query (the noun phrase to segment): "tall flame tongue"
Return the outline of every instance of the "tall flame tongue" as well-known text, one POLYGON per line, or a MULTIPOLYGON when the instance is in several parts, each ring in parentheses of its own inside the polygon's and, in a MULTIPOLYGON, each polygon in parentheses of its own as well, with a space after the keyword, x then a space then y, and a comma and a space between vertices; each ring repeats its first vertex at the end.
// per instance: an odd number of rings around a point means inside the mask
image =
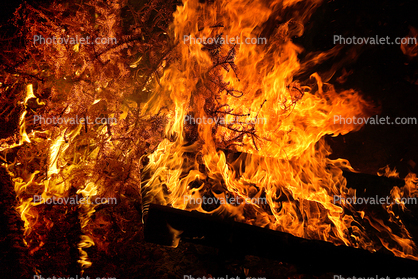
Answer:
MULTIPOLYGON (((85 167, 86 162, 81 161, 80 165, 63 164, 64 158, 69 153, 74 154, 70 147, 76 145, 76 138, 79 134, 83 126, 80 124, 71 129, 69 127, 61 129, 32 132, 28 134, 26 131, 25 110, 20 117, 19 128, 20 138, 18 142, 0 149, 0 151, 11 149, 28 143, 32 143, 32 148, 28 150, 26 156, 22 156, 26 161, 22 163, 16 161, 9 164, 5 164, 6 169, 11 177, 19 204, 17 209, 24 223, 24 236, 23 240, 30 250, 31 256, 45 244, 45 239, 42 238, 42 233, 37 233, 40 228, 49 230, 55 225, 52 221, 42 213, 42 209, 36 209, 46 207, 45 202, 53 198, 67 198, 69 201, 69 194, 71 186, 70 179, 74 173, 77 174, 77 168, 85 167), (41 158, 45 150, 47 150, 47 165, 46 172, 42 174, 40 170, 33 171, 28 162, 36 166, 35 160, 41 158), (34 200, 36 195, 38 200, 34 200)), ((77 246, 80 253, 80 257, 79 262, 83 270, 91 266, 87 253, 82 249, 90 247, 95 244, 88 234, 82 234, 81 239, 77 246)), ((79 205, 79 216, 82 232, 84 233, 91 216, 95 211, 96 204, 86 204, 79 205)), ((97 185, 89 181, 84 188, 78 190, 76 194, 80 194, 85 198, 97 195, 97 185)), ((25 107, 31 98, 36 99, 37 104, 41 104, 34 94, 32 84, 28 84, 26 88, 26 96, 24 102, 25 107)), ((89 154, 89 160, 94 162, 97 150, 89 154)), ((82 155, 79 156, 84 159, 82 155)))
POLYGON ((389 245, 386 240, 371 237, 364 232, 358 220, 364 217, 365 212, 357 212, 349 205, 337 205, 333 203, 333 195, 354 195, 353 191, 348 189, 341 168, 351 168, 347 160, 327 158, 331 151, 323 138, 324 134, 335 136, 359 129, 359 125, 334 125, 334 115, 363 117, 370 107, 356 92, 350 90, 337 93, 331 85, 323 82, 318 74, 312 74, 309 87, 294 81, 294 75, 309 71, 308 66, 318 63, 337 52, 338 48, 312 56, 311 60, 302 64, 298 60, 298 54, 304 50, 292 42, 290 37, 303 35, 303 25, 321 1, 276 1, 269 3, 262 1, 217 1, 206 4, 185 0, 183 6, 179 7, 174 15, 175 50, 181 58, 169 65, 160 80, 154 95, 143 107, 143 112, 156 113, 166 110, 170 121, 166 128, 166 138, 150 156, 144 171, 143 191, 147 194, 147 201, 184 209, 231 216, 240 221, 290 233, 296 236, 327 241, 375 251, 383 245, 397 255, 418 260, 416 247, 405 228, 400 229, 402 236, 396 236, 384 222, 366 216, 371 226, 391 237, 394 243, 389 245), (268 44, 219 44, 207 39, 201 44, 192 41, 201 38, 226 38, 226 36, 240 39, 266 37, 268 44), (240 202, 222 204, 218 207, 193 203, 191 198, 196 199, 209 196, 218 198, 233 197, 240 202), (266 204, 242 201, 255 198, 267 200, 266 204), (210 123, 209 119, 223 119, 224 123, 210 123), (200 124, 190 124, 192 118, 201 120, 200 124), (185 38, 193 43, 183 42, 185 38))

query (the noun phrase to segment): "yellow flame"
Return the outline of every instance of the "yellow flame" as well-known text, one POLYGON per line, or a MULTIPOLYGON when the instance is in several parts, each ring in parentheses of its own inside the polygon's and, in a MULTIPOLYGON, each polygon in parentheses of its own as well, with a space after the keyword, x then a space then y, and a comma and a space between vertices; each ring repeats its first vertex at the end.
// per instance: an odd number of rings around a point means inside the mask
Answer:
MULTIPOLYGON (((350 204, 334 204, 333 195, 350 196, 356 193, 348 187, 342 172, 343 168, 352 169, 347 160, 329 160, 328 155, 332 152, 323 137, 327 135, 336 136, 360 129, 361 125, 348 124, 335 122, 335 117, 367 117, 371 107, 355 90, 336 91, 332 85, 323 81, 318 73, 311 74, 311 86, 303 85, 294 79, 295 74, 309 71, 310 67, 336 54, 341 48, 335 48, 328 52, 311 56, 310 60, 301 64, 297 56, 305 50, 292 42, 291 36, 300 36, 303 32, 303 25, 321 1, 305 1, 300 11, 292 7, 300 1, 217 1, 205 4, 190 0, 184 0, 174 15, 173 33, 177 46, 176 51, 183 58, 169 65, 157 85, 157 90, 147 103, 142 105, 143 112, 156 113, 165 108, 171 108, 167 114, 166 138, 149 157, 149 162, 144 169, 143 192, 148 193, 144 203, 157 203, 183 209, 234 216, 236 220, 289 233, 302 237, 321 240, 376 251, 381 244, 398 256, 418 259, 415 245, 406 232, 399 236, 394 234, 385 223, 369 219, 364 211, 356 212, 350 204), (238 70, 226 65, 213 66, 216 60, 202 44, 182 42, 184 38, 207 38, 222 33, 232 37, 248 38, 261 37, 263 28, 271 16, 283 17, 285 8, 295 15, 276 28, 267 45, 240 44, 236 45, 223 45, 217 53, 221 56, 230 54, 233 47, 236 54, 231 58, 238 70), (255 124, 256 138, 250 132, 238 138, 235 130, 212 123, 197 125, 195 133, 197 140, 189 142, 185 130, 190 128, 185 121, 186 114, 198 119, 216 117, 214 110, 226 112, 225 107, 230 112, 252 118, 264 118, 266 122, 255 124), (212 209, 191 202, 190 197, 197 199, 208 195, 223 199, 226 194, 243 199, 266 197, 267 204, 243 203, 239 205, 224 204, 212 209), (374 243, 354 218, 367 219, 380 234, 388 234, 395 246, 380 238, 382 244, 374 243), (228 87, 243 94, 239 97, 227 93, 225 88, 218 91, 209 89, 221 83, 220 79, 228 87), (228 149, 233 153, 242 152, 237 158, 230 155, 228 149), (222 144, 232 141, 232 146, 222 144)), ((234 117, 227 115, 226 120, 234 117)))

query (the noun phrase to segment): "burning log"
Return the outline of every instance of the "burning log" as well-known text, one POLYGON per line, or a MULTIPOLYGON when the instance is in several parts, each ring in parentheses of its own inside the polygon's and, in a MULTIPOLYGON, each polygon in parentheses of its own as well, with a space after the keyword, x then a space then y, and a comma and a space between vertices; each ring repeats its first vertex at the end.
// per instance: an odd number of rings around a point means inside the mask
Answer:
MULTIPOLYGON (((408 251, 406 247, 401 250, 397 251, 387 241, 391 241, 391 233, 396 231, 396 227, 390 224, 385 227, 386 231, 380 227, 380 223, 376 220, 374 216, 379 220, 391 220, 391 210, 396 211, 396 215, 400 217, 406 217, 399 224, 403 230, 399 235, 406 231, 409 238, 416 237, 417 228, 415 224, 417 219, 408 211, 403 211, 400 205, 392 204, 390 210, 385 206, 374 206, 381 202, 381 198, 391 198, 391 191, 395 186, 400 187, 405 186, 405 181, 398 178, 371 175, 338 170, 335 174, 344 178, 339 182, 346 189, 350 188, 355 190, 340 192, 337 189, 328 193, 334 200, 333 204, 339 204, 334 199, 338 196, 347 200, 341 203, 345 214, 354 220, 357 226, 353 230, 349 229, 344 232, 347 242, 333 242, 337 245, 347 245, 353 247, 360 247, 369 251, 383 251, 401 257, 406 257, 403 251, 408 251), (374 243, 373 249, 370 249, 370 245, 356 237, 359 230, 369 232, 373 232, 366 238, 368 243, 374 243), (360 204, 352 201, 354 196, 364 198, 360 204), (369 204, 364 200, 371 201, 369 204)), ((166 204, 164 200, 160 199, 153 188, 146 187, 147 177, 148 172, 144 172, 143 181, 141 187, 143 200, 142 207, 145 216, 151 203, 160 204, 166 204)), ((239 159, 245 162, 250 154, 228 151, 224 151, 228 166, 233 169, 232 173, 242 173, 246 172, 247 165, 243 164, 233 164, 239 159)), ((289 233, 296 236, 306 238, 332 242, 329 236, 322 238, 320 231, 312 232, 308 228, 304 234, 293 233, 291 230, 287 230, 288 226, 292 226, 295 221, 293 220, 287 225, 282 225, 278 227, 268 226, 270 228, 279 231, 289 233)), ((214 212, 215 215, 222 212, 222 206, 216 207, 216 205, 224 202, 220 201, 218 204, 215 200, 214 204, 202 202, 201 212, 214 212)), ((256 215, 251 215, 251 209, 243 213, 244 218, 251 224, 261 227, 267 226, 259 222, 257 223, 256 215)), ((323 208, 323 203, 310 199, 302 201, 297 200, 298 206, 303 202, 309 207, 316 208, 323 208)), ((215 189, 212 183, 217 183, 213 180, 207 180, 189 184, 189 187, 194 188, 202 183, 206 183, 211 190, 215 189)), ((208 191, 201 196, 211 199, 217 199, 210 194, 214 192, 208 191)), ((309 227, 306 224, 312 220, 308 215, 301 226, 309 227)), ((285 186, 279 188, 284 191, 283 199, 286 203, 287 191, 285 186)), ((261 183, 254 186, 261 188, 263 184, 261 183)), ((207 173, 203 167, 201 173, 207 173)), ((171 205, 176 208, 183 208, 176 205, 171 205)), ((176 235, 176 230, 172 230, 172 234, 176 235)), ((194 156, 188 153, 184 156, 194 156)), ((179 199, 185 201, 180 195, 179 199)), ((233 194, 233 192, 228 192, 228 195, 233 194)), ((263 207, 268 212, 269 208, 263 207)), ((188 210, 193 210, 189 206, 188 210)), ((220 188, 221 191, 226 189, 220 188)), ((146 161, 143 165, 147 165, 146 161)))
POLYGON ((145 240, 149 242, 176 247, 180 239, 192 243, 221 248, 227 251, 233 251, 235 255, 239 254, 246 255, 254 255, 294 264, 308 273, 315 274, 330 272, 341 274, 361 276, 365 275, 394 276, 408 276, 415 275, 418 268, 418 262, 378 252, 373 253, 360 249, 344 246, 336 246, 331 243, 315 240, 309 240, 297 237, 290 234, 227 220, 222 220, 218 217, 196 212, 190 212, 159 205, 151 203, 145 224, 145 240))

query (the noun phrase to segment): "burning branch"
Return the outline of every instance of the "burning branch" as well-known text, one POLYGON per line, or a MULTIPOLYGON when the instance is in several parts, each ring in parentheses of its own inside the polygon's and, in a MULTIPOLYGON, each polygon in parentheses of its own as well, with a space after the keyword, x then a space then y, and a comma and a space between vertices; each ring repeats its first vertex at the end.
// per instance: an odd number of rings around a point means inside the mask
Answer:
MULTIPOLYGON (((147 152, 153 151, 162 138, 162 130, 165 124, 165 116, 141 115, 139 107, 146 101, 148 91, 153 90, 154 84, 147 83, 148 77, 144 82, 134 83, 135 75, 154 74, 161 66, 163 60, 168 60, 172 48, 168 47, 166 33, 176 1, 167 2, 153 1, 140 8, 127 7, 125 2, 85 1, 81 3, 65 4, 54 3, 46 7, 35 8, 27 4, 22 5, 16 12, 10 29, 16 28, 17 32, 14 39, 0 42, 2 51, 0 74, 2 97, 2 111, 11 117, 4 119, 9 127, 13 124, 15 133, 0 139, 1 158, 5 159, 2 164, 12 178, 17 195, 19 213, 25 223, 25 240, 33 256, 45 253, 43 246, 49 233, 38 232, 34 235, 34 228, 45 225, 43 204, 33 202, 33 196, 38 195, 44 198, 110 197, 121 202, 126 186, 136 190, 141 178, 134 173, 139 172, 139 165, 135 163, 147 152), (116 38, 117 44, 49 43, 52 38, 83 38, 116 38), (148 60, 138 61, 132 68, 132 60, 139 56, 148 57, 148 60), (126 9, 130 11, 129 17, 121 17, 126 9), (149 63, 159 57, 157 64, 149 63), (148 21, 155 22, 151 27, 148 21)), ((79 206, 74 213, 78 220, 75 224, 72 218, 70 223, 81 227, 73 242, 76 253, 80 253, 79 270, 87 268, 92 264, 86 250, 94 244, 91 224, 98 204, 79 206)), ((79 274, 84 271, 61 270, 57 275, 79 274)), ((56 226, 65 220, 54 220, 56 226)), ((45 227, 50 230, 54 223, 45 227)), ((101 247, 106 244, 95 243, 101 247)), ((69 253, 74 254, 74 248, 69 253)))

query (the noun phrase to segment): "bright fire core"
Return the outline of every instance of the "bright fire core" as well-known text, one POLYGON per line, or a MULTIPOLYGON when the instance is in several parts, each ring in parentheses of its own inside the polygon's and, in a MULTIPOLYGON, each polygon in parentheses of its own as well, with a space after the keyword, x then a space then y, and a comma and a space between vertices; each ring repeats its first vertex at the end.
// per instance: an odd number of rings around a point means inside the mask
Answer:
MULTIPOLYGON (((195 210, 232 217, 239 221, 289 233, 301 237, 326 241, 375 251, 384 246, 398 256, 418 259, 416 247, 400 221, 390 220, 402 228, 402 235, 394 235, 388 225, 362 212, 357 212, 349 205, 337 205, 333 203, 333 196, 353 194, 353 190, 348 189, 341 168, 351 168, 347 160, 332 160, 327 157, 332 152, 322 136, 328 135, 337 136, 356 130, 360 126, 350 125, 337 125, 333 123, 334 115, 362 117, 366 115, 371 106, 357 93, 352 90, 337 92, 316 73, 311 74, 311 86, 302 86, 300 82, 294 80, 294 75, 309 71, 309 67, 321 62, 339 49, 333 49, 326 53, 312 53, 310 60, 301 64, 297 56, 304 50, 292 42, 291 37, 302 35, 304 23, 319 3, 315 1, 300 2, 276 1, 270 3, 247 1, 218 1, 208 4, 200 4, 196 1, 185 1, 175 14, 173 30, 180 57, 179 61, 168 66, 159 82, 155 94, 143 108, 144 113, 155 113, 166 108, 170 121, 166 128, 166 137, 149 157, 149 162, 143 172, 150 178, 142 183, 149 196, 148 201, 187 210, 195 210), (217 38, 226 34, 230 37, 253 38, 268 36, 268 44, 220 44, 215 39, 199 44, 184 43, 184 37, 199 38, 217 38), (228 195, 243 200, 265 199, 267 203, 221 203, 215 208, 190 201, 212 196, 224 201, 228 195), (196 125, 183 119, 195 118, 235 118, 232 122, 196 125), (361 224, 366 223, 385 237, 371 237, 361 224), (280 25, 270 34, 266 31, 273 16, 280 25), (252 125, 243 120, 249 118, 263 118, 265 123, 252 125), (285 13, 293 15, 288 20, 285 13)), ((406 187, 412 187, 415 178, 412 174, 406 187)))

